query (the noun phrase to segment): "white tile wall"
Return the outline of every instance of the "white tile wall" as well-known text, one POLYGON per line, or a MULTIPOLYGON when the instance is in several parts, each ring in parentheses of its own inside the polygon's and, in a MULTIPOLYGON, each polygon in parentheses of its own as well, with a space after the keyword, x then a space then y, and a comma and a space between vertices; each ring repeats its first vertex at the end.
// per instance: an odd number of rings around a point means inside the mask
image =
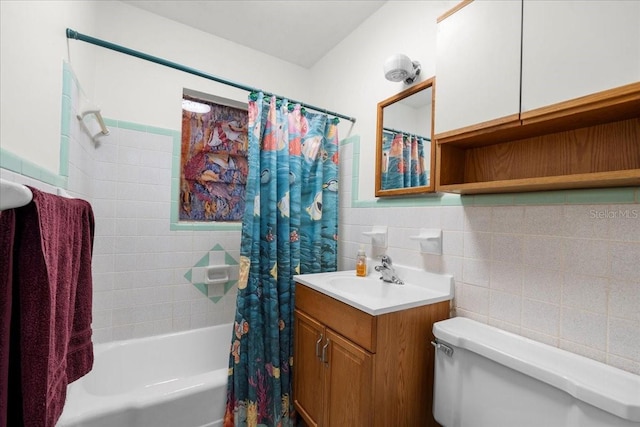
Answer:
POLYGON ((94 271, 100 274, 99 281, 104 283, 94 293, 94 316, 101 321, 93 325, 97 341, 117 340, 201 327, 232 321, 235 310, 235 291, 230 292, 216 303, 212 302, 182 276, 218 243, 230 253, 239 254, 239 232, 170 231, 171 174, 173 137, 141 131, 114 127, 109 136, 101 138, 101 143, 94 151, 95 170, 101 173, 93 179, 96 184, 92 203, 98 224, 105 223, 96 239, 96 249, 94 259, 94 271), (105 156, 101 155, 105 147, 116 147, 115 151, 109 148, 105 156))
POLYGON ((341 185, 340 252, 342 269, 354 269, 356 248, 363 243, 368 254, 372 254, 371 241, 360 232, 368 230, 374 225, 387 225, 391 236, 387 252, 397 263, 452 274, 455 280, 454 314, 465 316, 640 374, 640 204, 613 205, 444 206, 424 207, 378 208, 372 203, 358 203, 354 208, 351 195, 352 147, 348 144, 341 147, 341 185), (418 244, 404 237, 417 233, 420 227, 437 227, 443 230, 443 256, 435 257, 420 254, 418 244))
MULTIPOLYGON (((94 143, 80 127, 73 111, 70 130, 68 191, 72 196, 84 198, 92 203, 96 223, 93 259, 94 292, 93 297, 93 320, 94 342, 101 342, 138 337, 232 322, 234 317, 236 289, 232 289, 215 304, 184 278, 184 274, 218 243, 238 261, 239 257, 240 233, 232 231, 170 231, 170 213, 173 137, 111 126, 110 135, 99 138, 99 143, 94 143)), ((2 178, 36 187, 55 194, 57 188, 4 169, 0 169, 2 178)), ((76 98, 79 92, 75 84, 72 93, 76 98)))

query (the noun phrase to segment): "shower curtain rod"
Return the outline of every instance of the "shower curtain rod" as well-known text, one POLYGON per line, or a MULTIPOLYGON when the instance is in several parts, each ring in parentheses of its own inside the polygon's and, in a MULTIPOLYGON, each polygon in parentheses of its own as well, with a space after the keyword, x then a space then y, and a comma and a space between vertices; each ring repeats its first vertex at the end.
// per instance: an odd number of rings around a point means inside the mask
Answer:
MULTIPOLYGON (((142 59, 158 64, 224 84, 251 92, 260 92, 261 90, 222 78, 170 61, 131 49, 96 38, 79 33, 67 27, 66 33, 67 39, 73 39, 82 41, 102 47, 122 53, 142 59)), ((261 91, 268 96, 275 96, 280 99, 286 99, 292 103, 299 104, 304 108, 322 112, 326 114, 347 120, 355 124, 356 119, 342 114, 304 103, 267 92, 261 91)))
POLYGON ((416 134, 405 131, 402 131, 390 128, 384 127, 383 126, 383 131, 387 131, 389 133, 397 133, 406 134, 412 136, 416 136, 428 141, 431 141, 431 138, 426 137, 416 134))

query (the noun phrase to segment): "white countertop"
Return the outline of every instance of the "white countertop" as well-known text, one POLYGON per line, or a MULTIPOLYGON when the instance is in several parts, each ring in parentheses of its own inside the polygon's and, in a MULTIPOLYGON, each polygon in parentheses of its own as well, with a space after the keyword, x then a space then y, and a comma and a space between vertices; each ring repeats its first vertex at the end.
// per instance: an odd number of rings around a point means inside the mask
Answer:
POLYGON ((453 277, 449 275, 440 275, 406 267, 396 266, 396 271, 399 277, 406 281, 404 285, 383 282, 375 271, 364 277, 357 277, 355 271, 344 271, 298 275, 294 276, 294 280, 324 294, 336 299, 371 315, 379 315, 453 299, 453 277))

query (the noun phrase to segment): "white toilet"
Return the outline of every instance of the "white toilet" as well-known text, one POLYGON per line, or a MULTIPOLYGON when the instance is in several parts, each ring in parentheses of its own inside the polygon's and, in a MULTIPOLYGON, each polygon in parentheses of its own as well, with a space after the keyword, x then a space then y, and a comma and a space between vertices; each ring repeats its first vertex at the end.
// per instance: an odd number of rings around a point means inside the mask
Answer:
POLYGON ((516 335, 466 318, 457 317, 435 323, 433 328, 436 350, 433 412, 437 422, 446 427, 607 427, 612 426, 640 427, 640 376, 632 374, 581 356, 516 335))

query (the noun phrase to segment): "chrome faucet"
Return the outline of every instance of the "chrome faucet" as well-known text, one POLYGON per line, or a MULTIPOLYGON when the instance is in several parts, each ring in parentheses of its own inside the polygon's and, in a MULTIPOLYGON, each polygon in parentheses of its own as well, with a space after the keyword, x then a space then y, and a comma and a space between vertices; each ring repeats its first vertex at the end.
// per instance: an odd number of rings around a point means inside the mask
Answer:
POLYGON ((393 267, 391 258, 387 255, 381 255, 381 265, 375 266, 375 270, 381 273, 383 275, 379 278, 385 282, 402 285, 405 283, 397 277, 395 270, 393 267))

